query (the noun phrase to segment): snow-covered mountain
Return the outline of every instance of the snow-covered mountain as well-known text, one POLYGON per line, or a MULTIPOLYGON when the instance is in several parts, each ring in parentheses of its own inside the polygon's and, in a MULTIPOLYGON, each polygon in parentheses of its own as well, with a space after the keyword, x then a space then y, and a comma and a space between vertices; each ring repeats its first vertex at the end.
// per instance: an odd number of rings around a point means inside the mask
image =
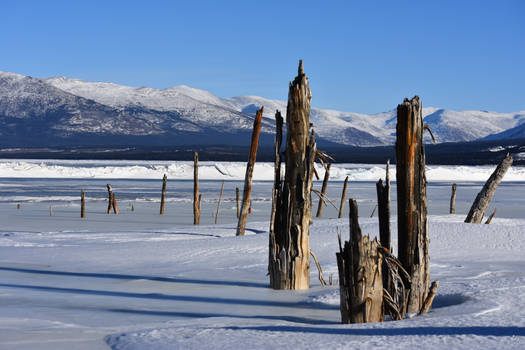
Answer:
MULTIPOLYGON (((12 73, 0 72, 0 133, 3 145, 34 145, 45 146, 63 144, 81 145, 92 144, 124 144, 129 143, 167 145, 202 144, 247 144, 255 112, 261 105, 265 107, 262 135, 262 143, 272 143, 273 122, 275 110, 286 113, 286 102, 254 96, 242 96, 230 98, 220 98, 208 92, 185 86, 176 86, 162 90, 145 87, 133 87, 101 82, 89 82, 61 77, 39 79, 12 73)), ((439 142, 471 141, 482 138, 507 138, 516 134, 522 136, 525 125, 525 111, 514 113, 502 113, 482 111, 454 111, 435 108, 423 108, 424 117, 439 142)), ((312 108, 311 121, 314 125, 319 143, 364 146, 392 144, 395 140, 396 110, 371 115, 322 109, 312 108)))

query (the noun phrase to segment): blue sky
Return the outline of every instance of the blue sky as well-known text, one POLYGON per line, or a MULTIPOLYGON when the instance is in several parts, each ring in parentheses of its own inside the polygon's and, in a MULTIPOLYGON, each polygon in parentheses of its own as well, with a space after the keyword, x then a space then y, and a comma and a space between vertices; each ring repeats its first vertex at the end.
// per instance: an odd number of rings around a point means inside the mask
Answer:
POLYGON ((298 59, 303 59, 313 94, 312 104, 317 107, 371 113, 392 109, 406 97, 419 93, 424 105, 454 109, 479 109, 505 112, 525 110, 525 0, 383 1, 197 1, 95 1, 42 1, 2 0, 0 6, 0 69, 37 77, 66 76, 91 81, 108 81, 126 85, 162 88, 183 84, 209 91, 221 97, 254 95, 283 100, 287 98, 288 83, 296 74, 298 59))

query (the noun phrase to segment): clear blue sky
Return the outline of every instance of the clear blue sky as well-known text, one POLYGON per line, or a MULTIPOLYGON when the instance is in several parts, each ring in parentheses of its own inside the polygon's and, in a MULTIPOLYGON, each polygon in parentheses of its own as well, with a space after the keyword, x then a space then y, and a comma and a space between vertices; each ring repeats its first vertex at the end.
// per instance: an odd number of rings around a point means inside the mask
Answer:
POLYGON ((109 1, 51 1, 1 0, 0 8, 0 69, 38 77, 65 76, 91 81, 108 81, 126 85, 162 88, 183 84, 209 91, 221 97, 252 95, 285 100, 289 81, 295 76, 299 57, 304 60, 305 70, 310 79, 314 106, 373 114, 394 108, 405 96, 420 95, 424 105, 455 109, 482 109, 506 112, 525 110, 525 0, 497 0, 373 1, 248 1, 175 1, 109 1))

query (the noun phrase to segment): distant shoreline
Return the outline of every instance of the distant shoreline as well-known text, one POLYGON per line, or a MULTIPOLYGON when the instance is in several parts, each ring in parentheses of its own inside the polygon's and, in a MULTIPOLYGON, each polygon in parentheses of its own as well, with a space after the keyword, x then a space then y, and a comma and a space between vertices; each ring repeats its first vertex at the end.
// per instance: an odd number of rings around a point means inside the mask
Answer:
MULTIPOLYGON (((146 146, 122 145, 110 145, 107 146, 67 147, 63 146, 30 148, 18 147, 6 147, 0 148, 0 158, 9 159, 42 159, 113 160, 171 160, 176 161, 193 160, 193 153, 198 151, 200 161, 246 161, 249 151, 248 147, 223 145, 146 146)), ((430 144, 425 145, 426 157, 426 163, 436 165, 481 165, 498 164, 508 151, 514 155, 514 165, 525 165, 525 139, 513 139, 515 140, 430 144)), ((385 164, 388 159, 393 165, 395 162, 395 146, 359 147, 352 146, 342 147, 327 146, 322 144, 317 146, 332 156, 337 163, 385 164)), ((258 148, 257 161, 273 161, 273 148, 264 145, 258 148)))

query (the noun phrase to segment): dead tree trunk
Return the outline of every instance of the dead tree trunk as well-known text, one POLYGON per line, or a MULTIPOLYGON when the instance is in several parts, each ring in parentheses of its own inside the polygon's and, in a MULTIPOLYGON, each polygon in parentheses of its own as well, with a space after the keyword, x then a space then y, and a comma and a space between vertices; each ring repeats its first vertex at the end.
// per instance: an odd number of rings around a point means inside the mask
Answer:
POLYGON ((496 208, 495 208, 492 213, 491 213, 489 217, 486 221, 485 224, 490 224, 496 213, 496 208))
POLYGON ((256 116, 254 121, 251 142, 249 158, 246 170, 242 204, 238 223, 236 236, 245 235, 245 231, 247 218, 250 205, 250 200, 253 172, 256 160, 256 156, 258 147, 259 136, 262 124, 262 118, 264 107, 260 107, 262 108, 256 112, 256 116))
POLYGON ((376 238, 371 242, 369 236, 362 236, 358 221, 358 215, 357 202, 351 198, 349 202, 350 210, 350 241, 345 241, 343 249, 339 236, 340 251, 336 254, 339 274, 340 296, 340 307, 342 323, 356 323, 379 322, 384 320, 383 302, 382 257, 379 251, 380 244, 376 238))
POLYGON ((217 207, 215 218, 215 224, 219 223, 218 222, 218 220, 220 205, 221 201, 224 187, 224 181, 223 179, 221 186, 221 188, 218 202, 217 207))
POLYGON ((345 179, 341 196, 341 200, 339 210, 338 218, 343 218, 345 200, 346 198, 346 194, 348 181, 348 177, 347 175, 345 179))
POLYGON ((161 196, 160 211, 160 215, 163 215, 165 210, 165 203, 166 193, 167 177, 165 173, 163 177, 161 196))
POLYGON ((272 192, 272 206, 271 211, 270 226, 269 231, 271 237, 274 233, 274 230, 276 214, 276 209, 278 198, 278 192, 281 187, 282 180, 281 179, 281 155, 280 151, 282 144, 282 137, 283 119, 281 115, 280 111, 277 110, 275 114, 276 128, 276 133, 274 143, 274 184, 272 192))
POLYGON ((324 199, 326 194, 327 186, 329 178, 329 174, 331 165, 331 163, 327 163, 325 169, 325 173, 322 185, 321 194, 319 201, 316 217, 321 217, 324 203, 324 199))
POLYGON ((428 295, 430 286, 429 257, 428 251, 429 243, 427 213, 425 164, 425 157, 423 141, 423 134, 424 128, 422 116, 422 107, 419 96, 415 96, 412 100, 405 99, 397 108, 397 128, 396 153, 397 163, 396 167, 398 218, 398 254, 400 262, 409 275, 410 279, 405 278, 404 283, 409 288, 408 300, 404 303, 407 307, 406 312, 419 314, 428 295))
POLYGON ((85 218, 85 194, 83 190, 81 190, 81 218, 85 218))
POLYGON ((199 190, 198 169, 198 153, 194 151, 194 181, 193 202, 194 226, 195 225, 199 225, 200 223, 200 203, 199 190))
POLYGON ((481 223, 485 212, 498 186, 505 174, 512 164, 513 158, 508 152, 504 159, 499 164, 487 181, 482 189, 478 194, 465 220, 465 223, 481 223))
POLYGON ((457 185, 454 183, 452 186, 452 190, 450 202, 450 209, 449 213, 451 214, 455 214, 455 209, 456 193, 457 185))
POLYGON ((309 289, 310 275, 310 268, 309 229, 311 218, 311 197, 312 183, 316 146, 313 130, 310 135, 310 109, 311 93, 309 87, 308 79, 304 73, 302 61, 299 62, 298 75, 289 87, 288 102, 286 120, 287 125, 286 162, 285 178, 278 190, 275 214, 274 232, 270 234, 269 271, 271 287, 275 289, 309 289))

